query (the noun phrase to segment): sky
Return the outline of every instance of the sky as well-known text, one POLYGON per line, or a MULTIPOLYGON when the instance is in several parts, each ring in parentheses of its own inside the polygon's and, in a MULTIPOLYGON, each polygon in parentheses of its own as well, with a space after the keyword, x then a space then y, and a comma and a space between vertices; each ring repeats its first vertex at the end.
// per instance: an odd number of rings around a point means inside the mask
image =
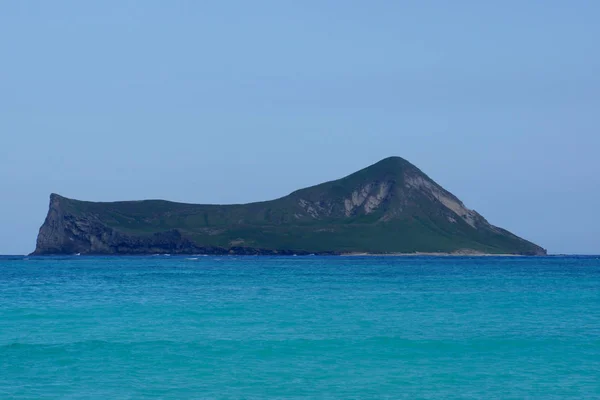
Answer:
POLYGON ((393 154, 406 158, 489 220, 556 253, 600 254, 600 54, 600 2, 594 1, 287 1, 90 1, 2 1, 0 16, 0 254, 24 254, 34 250, 37 232, 45 217, 51 192, 83 200, 105 201, 156 198, 195 203, 241 203, 281 197, 296 189, 339 178, 393 154))

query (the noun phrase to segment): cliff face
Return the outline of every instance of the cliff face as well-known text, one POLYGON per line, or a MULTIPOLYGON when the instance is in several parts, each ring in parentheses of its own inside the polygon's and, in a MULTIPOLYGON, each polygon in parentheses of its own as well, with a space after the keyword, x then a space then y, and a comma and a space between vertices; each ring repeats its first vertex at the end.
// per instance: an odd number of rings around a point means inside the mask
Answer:
POLYGON ((49 211, 44 223, 40 229, 37 239, 36 248, 32 255, 57 254, 121 254, 136 255, 165 253, 172 254, 273 254, 296 254, 291 251, 282 250, 278 251, 238 247, 225 248, 213 246, 200 246, 183 236, 179 230, 174 229, 143 235, 127 234, 105 225, 95 214, 74 215, 69 209, 69 203, 74 201, 56 194, 51 194, 49 211))
POLYGON ((40 229, 34 254, 153 254, 158 253, 181 254, 333 254, 349 252, 395 253, 430 252, 545 254, 544 249, 490 224, 478 213, 469 209, 456 197, 444 189, 407 161, 397 157, 391 157, 339 180, 300 190, 278 200, 242 205, 200 205, 176 203, 158 200, 105 203, 84 202, 52 194, 47 218, 40 229))
POLYGON ((188 241, 184 240, 177 230, 155 233, 144 237, 139 236, 127 235, 105 225, 94 214, 84 215, 76 215, 70 211, 67 205, 71 200, 53 193, 50 197, 50 205, 47 217, 39 232, 35 250, 33 254, 71 254, 80 253, 103 254, 163 252, 167 249, 172 250, 180 249, 194 251, 193 245, 188 241))

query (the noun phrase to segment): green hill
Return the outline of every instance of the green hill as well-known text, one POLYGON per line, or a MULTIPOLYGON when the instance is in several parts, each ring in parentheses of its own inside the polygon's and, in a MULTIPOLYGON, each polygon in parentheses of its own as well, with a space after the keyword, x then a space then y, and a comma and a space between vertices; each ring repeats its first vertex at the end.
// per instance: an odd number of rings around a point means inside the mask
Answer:
POLYGON ((490 224, 480 214, 466 208, 460 200, 437 184, 415 166, 400 157, 391 157, 341 179, 299 190, 276 200, 239 205, 196 205, 157 200, 114 202, 91 202, 75 200, 52 194, 48 215, 39 232, 35 254, 150 254, 154 253, 191 254, 197 253, 218 254, 284 254, 329 253, 334 254, 356 252, 380 253, 447 252, 507 253, 535 255, 546 253, 542 248, 490 224))

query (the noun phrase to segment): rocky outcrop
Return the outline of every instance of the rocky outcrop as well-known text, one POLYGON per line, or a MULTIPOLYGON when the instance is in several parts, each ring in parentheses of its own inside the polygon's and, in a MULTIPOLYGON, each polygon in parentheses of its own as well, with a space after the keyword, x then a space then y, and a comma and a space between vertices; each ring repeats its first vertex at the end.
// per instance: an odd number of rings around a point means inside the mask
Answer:
POLYGON ((352 192, 349 198, 344 199, 344 203, 345 215, 348 217, 356 213, 358 208, 362 208, 366 214, 370 214, 375 210, 387 199, 390 194, 390 189, 393 185, 393 182, 386 181, 386 182, 373 183, 371 182, 352 192))
POLYGON ((428 179, 411 171, 410 173, 406 172, 404 179, 406 189, 419 191, 421 193, 429 196, 440 203, 454 214, 451 218, 450 222, 456 222, 455 218, 459 218, 463 220, 472 227, 476 228, 476 223, 483 222, 483 218, 476 212, 467 208, 459 199, 429 179, 428 179))
MULTIPOLYGON (((70 213, 68 208, 63 205, 70 200, 53 193, 50 197, 50 205, 48 214, 44 223, 40 229, 34 254, 128 254, 169 253, 193 253, 201 250, 198 246, 182 237, 181 233, 176 229, 168 231, 154 233, 146 236, 125 234, 107 226, 92 214, 81 216, 70 213)), ((201 249, 205 251, 215 251, 211 249, 201 249)))
POLYGON ((333 254, 357 252, 384 253, 442 252, 447 253, 500 253, 544 255, 544 249, 490 223, 407 161, 397 157, 391 157, 342 179, 300 190, 277 200, 241 205, 201 205, 174 203, 158 200, 106 203, 83 202, 51 194, 48 215, 39 231, 34 254, 210 254, 333 254))
MULTIPOLYGON (((143 235, 133 235, 124 233, 107 226, 92 214, 83 217, 72 214, 63 204, 72 201, 56 194, 51 194, 49 210, 44 223, 40 229, 37 239, 36 248, 32 255, 71 254, 106 255, 116 254, 129 255, 166 254, 253 255, 303 255, 312 254, 307 251, 296 251, 288 249, 267 249, 238 246, 225 247, 211 246, 199 246, 181 233, 178 229, 174 229, 143 235)), ((335 252, 319 252, 319 254, 339 254, 335 252)))

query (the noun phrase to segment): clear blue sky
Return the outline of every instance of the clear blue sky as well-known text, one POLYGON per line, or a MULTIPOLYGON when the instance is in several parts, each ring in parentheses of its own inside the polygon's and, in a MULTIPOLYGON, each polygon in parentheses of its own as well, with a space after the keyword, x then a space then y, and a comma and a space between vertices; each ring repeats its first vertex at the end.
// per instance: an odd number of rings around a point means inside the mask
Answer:
POLYGON ((33 251, 38 228, 44 220, 50 192, 87 200, 115 200, 155 198, 208 203, 246 202, 280 197, 295 189, 339 177, 394 154, 408 159, 492 222, 558 253, 600 253, 600 23, 600 2, 594 1, 260 1, 118 1, 93 2, 71 1, 7 1, 0 4, 0 253, 19 254, 33 251))

